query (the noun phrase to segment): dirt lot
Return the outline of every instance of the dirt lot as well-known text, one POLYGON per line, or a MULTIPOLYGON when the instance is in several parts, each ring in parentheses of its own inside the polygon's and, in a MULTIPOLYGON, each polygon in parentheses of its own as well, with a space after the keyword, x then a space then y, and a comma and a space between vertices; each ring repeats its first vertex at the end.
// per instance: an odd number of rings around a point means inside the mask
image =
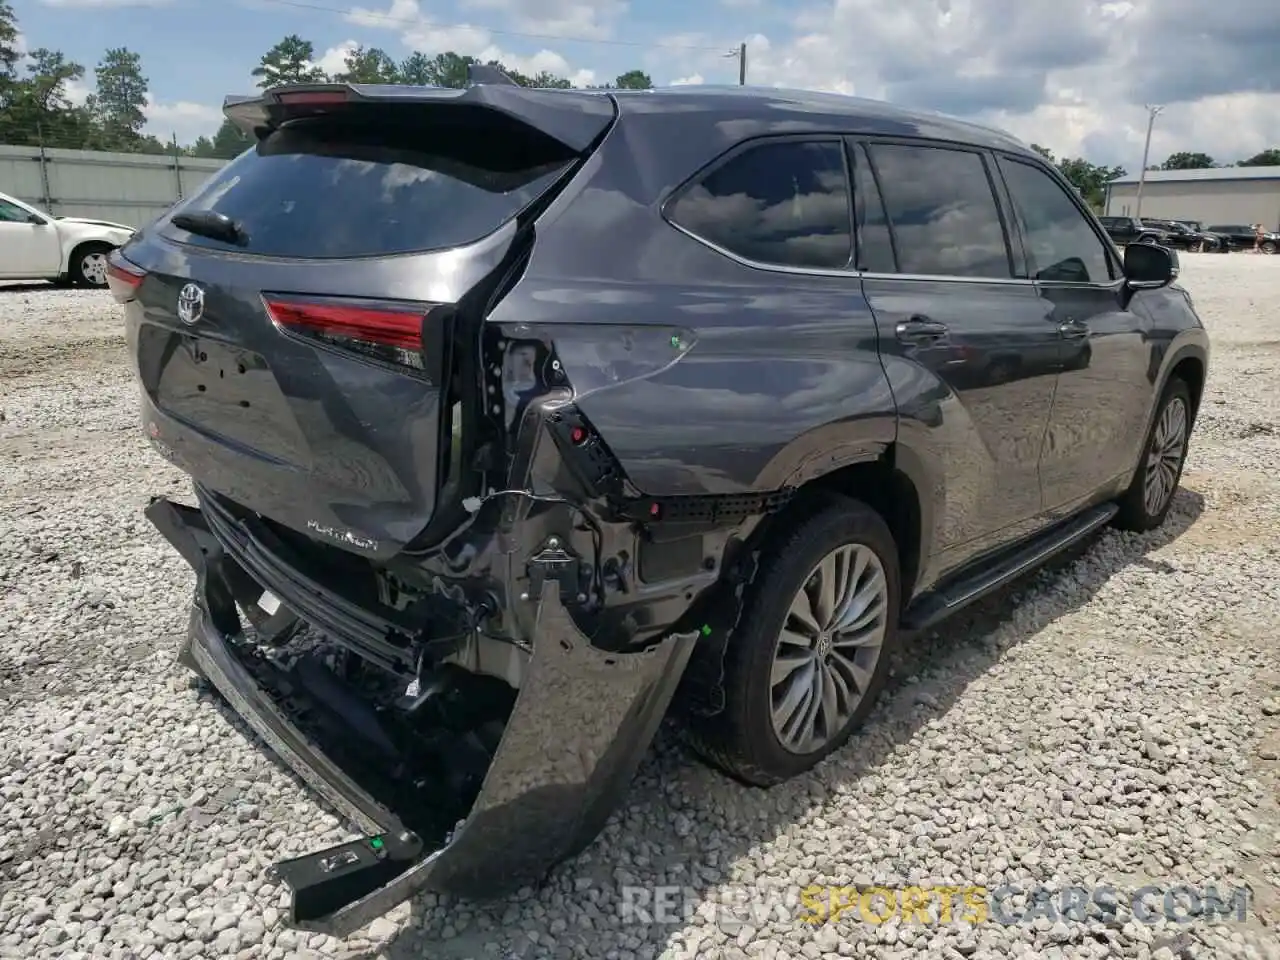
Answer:
POLYGON ((893 690, 864 733, 811 776, 769 791, 746 790, 695 762, 665 734, 603 839, 536 890, 499 904, 455 903, 428 896, 403 906, 346 943, 281 927, 281 891, 262 877, 266 864, 345 837, 341 823, 253 746, 247 728, 171 665, 192 576, 140 516, 149 495, 185 489, 183 478, 151 453, 140 432, 118 310, 106 295, 21 285, 0 288, 0 957, 286 957, 318 954, 397 957, 948 957, 1280 957, 1280 808, 1280 538, 1280 257, 1186 255, 1182 274, 1213 337, 1210 377, 1183 487, 1166 528, 1140 538, 1112 531, 910 647, 897 667, 893 690), (967 924, 943 915, 875 923, 851 911, 833 924, 806 923, 796 898, 803 887, 1018 886, 1008 902, 1013 921, 967 924), (1252 891, 1245 918, 1140 917, 1126 906, 1112 919, 1027 910, 1026 890, 1093 889, 1115 887, 1124 906, 1143 886, 1252 891), (654 887, 664 887, 674 915, 652 911, 654 887))

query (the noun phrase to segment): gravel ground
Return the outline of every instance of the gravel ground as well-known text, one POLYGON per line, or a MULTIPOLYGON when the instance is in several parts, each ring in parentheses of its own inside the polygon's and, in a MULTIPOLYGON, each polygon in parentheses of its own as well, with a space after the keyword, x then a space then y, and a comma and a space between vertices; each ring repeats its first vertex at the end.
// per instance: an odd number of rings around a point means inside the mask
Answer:
POLYGON ((256 748, 245 726, 171 664, 184 623, 192 575, 140 516, 149 494, 186 490, 181 477, 150 452, 140 433, 117 309, 104 294, 25 287, 0 288, 0 916, 0 957, 607 957, 1097 957, 1172 958, 1279 957, 1280 812, 1275 801, 1280 748, 1280 558, 1273 532, 1280 517, 1280 335, 1274 327, 1280 294, 1280 260, 1245 256, 1184 256, 1184 279, 1215 339, 1211 375, 1183 488, 1166 528, 1141 537, 1110 532, 910 648, 895 671, 895 688, 864 733, 811 776, 766 792, 745 789, 698 764, 664 734, 603 838, 539 889, 493 905, 417 899, 345 942, 282 928, 282 891, 262 877, 268 863, 344 838, 343 823, 256 748), (797 891, 811 885, 920 885, 1112 886, 1125 895, 1148 883, 1252 889, 1247 920, 1142 923, 1123 908, 1115 920, 1061 918, 1042 910, 1035 923, 865 923, 851 915, 821 926, 798 920, 797 891), (632 887, 689 889, 668 917, 628 912, 632 887), (744 890, 753 904, 725 903, 744 890))

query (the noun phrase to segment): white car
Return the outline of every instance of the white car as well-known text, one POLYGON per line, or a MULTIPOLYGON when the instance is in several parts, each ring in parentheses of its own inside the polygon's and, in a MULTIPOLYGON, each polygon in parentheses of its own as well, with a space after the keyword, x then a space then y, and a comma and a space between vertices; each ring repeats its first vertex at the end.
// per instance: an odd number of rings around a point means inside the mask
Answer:
POLYGON ((108 253, 128 240, 135 231, 130 226, 104 221, 71 217, 53 217, 13 197, 0 193, 0 280, 47 280, 91 287, 106 287, 108 253))

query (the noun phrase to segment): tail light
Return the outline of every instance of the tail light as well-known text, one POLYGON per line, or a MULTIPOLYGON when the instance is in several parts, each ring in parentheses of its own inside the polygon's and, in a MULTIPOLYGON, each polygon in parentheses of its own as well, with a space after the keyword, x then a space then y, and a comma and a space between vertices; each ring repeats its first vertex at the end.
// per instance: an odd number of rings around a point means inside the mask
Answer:
POLYGON ((106 278, 108 288, 114 300, 122 304, 133 300, 146 276, 146 271, 122 256, 116 249, 109 255, 106 278))
POLYGON ((421 371, 425 369, 423 353, 423 322, 432 304, 374 301, 346 301, 335 299, 306 299, 265 293, 263 301, 270 318, 279 329, 295 336, 386 363, 421 371))

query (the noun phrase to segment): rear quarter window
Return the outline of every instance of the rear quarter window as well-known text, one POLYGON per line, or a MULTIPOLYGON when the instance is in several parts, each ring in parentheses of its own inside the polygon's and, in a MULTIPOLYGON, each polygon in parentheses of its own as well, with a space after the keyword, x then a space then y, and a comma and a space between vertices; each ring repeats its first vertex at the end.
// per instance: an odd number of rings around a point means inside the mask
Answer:
POLYGON ((237 221, 247 238, 243 249, 165 224, 164 233, 192 245, 269 256, 310 259, 379 256, 454 248, 482 239, 527 208, 563 176, 575 157, 566 148, 526 128, 471 118, 443 121, 410 114, 403 106, 385 111, 368 107, 359 118, 325 118, 294 121, 275 131, 212 177, 191 200, 173 211, 213 211, 237 221))
POLYGON ((691 234, 740 257, 758 264, 828 269, 847 267, 852 255, 852 210, 842 143, 835 141, 781 141, 763 141, 745 148, 677 195, 666 211, 670 220, 691 234))

